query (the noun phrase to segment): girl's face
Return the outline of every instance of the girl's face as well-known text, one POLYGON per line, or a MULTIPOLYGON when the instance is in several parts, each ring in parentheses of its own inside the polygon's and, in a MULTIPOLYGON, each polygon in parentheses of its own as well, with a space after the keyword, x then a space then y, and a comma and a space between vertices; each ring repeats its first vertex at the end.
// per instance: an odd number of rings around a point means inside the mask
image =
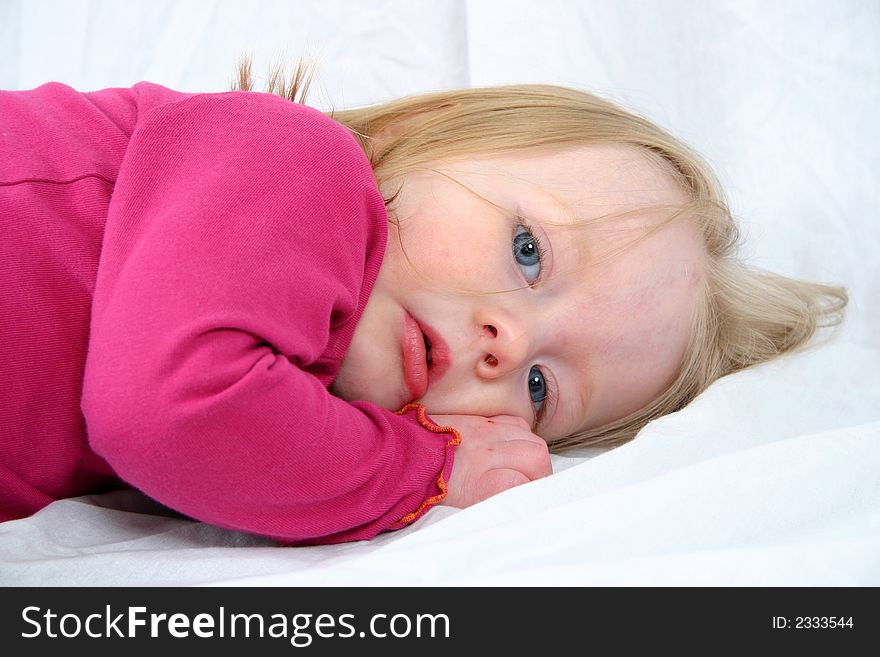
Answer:
POLYGON ((561 151, 474 158, 434 165, 393 182, 404 184, 393 212, 400 225, 391 224, 385 257, 377 281, 331 391, 346 400, 367 400, 394 411, 412 400, 423 403, 430 414, 521 415, 547 440, 619 419, 656 398, 675 378, 688 342, 692 314, 704 271, 705 251, 697 228, 686 220, 672 222, 638 244, 611 255, 661 222, 668 212, 641 209, 651 205, 681 205, 687 199, 671 177, 635 150, 620 146, 587 146, 561 151), (618 214, 602 221, 583 221, 618 214))

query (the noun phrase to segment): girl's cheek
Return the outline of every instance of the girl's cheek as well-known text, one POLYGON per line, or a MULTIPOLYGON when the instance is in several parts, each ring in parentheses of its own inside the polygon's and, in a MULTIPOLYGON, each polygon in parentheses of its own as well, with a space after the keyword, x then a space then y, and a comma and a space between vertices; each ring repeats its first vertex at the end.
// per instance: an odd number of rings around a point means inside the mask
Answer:
POLYGON ((434 248, 420 248, 416 250, 419 258, 418 262, 434 275, 445 277, 452 275, 458 270, 464 268, 468 261, 466 254, 462 253, 465 249, 458 245, 439 243, 435 242, 434 248))
POLYGON ((456 259, 456 255, 453 249, 448 247, 444 247, 439 251, 438 255, 441 261, 445 261, 454 262, 456 259))

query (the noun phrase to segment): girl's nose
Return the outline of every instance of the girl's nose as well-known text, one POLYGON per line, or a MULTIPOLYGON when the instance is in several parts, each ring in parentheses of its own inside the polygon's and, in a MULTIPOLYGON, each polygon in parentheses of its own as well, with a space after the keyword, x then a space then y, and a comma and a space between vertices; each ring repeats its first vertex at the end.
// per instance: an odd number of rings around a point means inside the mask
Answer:
POLYGON ((478 360, 476 365, 478 375, 484 378, 496 378, 525 367, 530 354, 530 343, 525 326, 510 315, 499 308, 485 310, 477 314, 478 325, 480 330, 478 360))

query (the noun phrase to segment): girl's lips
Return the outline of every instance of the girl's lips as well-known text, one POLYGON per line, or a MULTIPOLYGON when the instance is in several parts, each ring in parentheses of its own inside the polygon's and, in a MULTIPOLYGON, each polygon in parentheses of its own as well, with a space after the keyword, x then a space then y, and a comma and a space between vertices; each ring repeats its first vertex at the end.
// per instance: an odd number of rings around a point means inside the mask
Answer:
POLYGON ((404 322, 402 344, 404 379, 410 399, 417 399, 423 396, 427 390, 428 382, 428 367, 426 359, 426 348, 420 327, 408 312, 404 312, 404 322))
POLYGON ((441 379, 449 369, 451 363, 450 350, 447 344, 433 328, 414 319, 409 313, 405 311, 402 344, 404 379, 411 399, 419 399, 426 394, 429 384, 432 385, 441 379), (427 352, 424 337, 426 335, 431 347, 431 365, 427 361, 427 352))

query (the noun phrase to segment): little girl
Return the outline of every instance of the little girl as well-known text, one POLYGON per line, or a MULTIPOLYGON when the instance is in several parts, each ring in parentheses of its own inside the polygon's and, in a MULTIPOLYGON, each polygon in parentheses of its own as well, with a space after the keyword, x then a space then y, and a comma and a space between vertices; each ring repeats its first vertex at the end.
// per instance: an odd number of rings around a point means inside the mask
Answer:
POLYGON ((57 499, 131 485, 193 519, 301 545, 366 539, 413 522, 435 503, 463 507, 551 472, 548 448, 623 444, 650 420, 683 407, 717 378, 803 345, 820 325, 838 323, 847 296, 841 288, 792 280, 747 267, 735 259, 736 229, 712 175, 693 153, 658 127, 590 94, 552 86, 525 85, 434 93, 327 116, 304 105, 304 68, 288 84, 275 76, 267 94, 252 92, 249 65, 242 66, 240 92, 186 95, 149 83, 82 94, 56 82, 25 92, 0 92, 0 364, 0 521, 24 517, 57 499))

